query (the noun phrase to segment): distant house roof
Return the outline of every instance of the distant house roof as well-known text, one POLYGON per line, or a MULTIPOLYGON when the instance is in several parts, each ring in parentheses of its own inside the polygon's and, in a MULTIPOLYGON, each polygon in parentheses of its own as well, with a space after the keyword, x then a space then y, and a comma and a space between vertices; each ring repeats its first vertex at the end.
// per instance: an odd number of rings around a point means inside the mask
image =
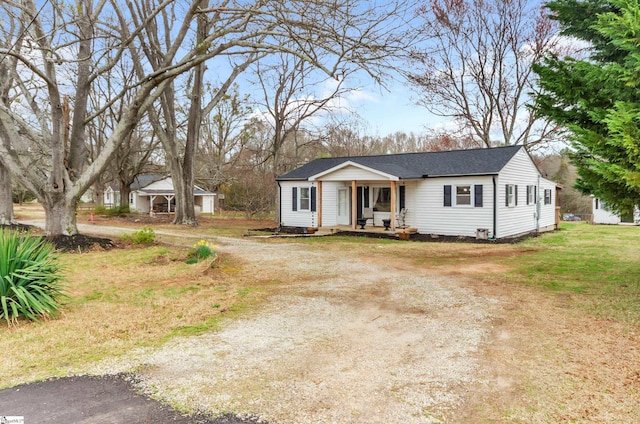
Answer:
POLYGON ((278 180, 306 180, 314 176, 341 165, 346 162, 350 162, 404 179, 414 179, 432 177, 469 175, 488 175, 497 174, 523 146, 508 146, 504 147, 462 150, 366 156, 357 156, 316 159, 294 170, 279 177, 278 180))
POLYGON ((129 188, 132 190, 138 190, 147 186, 155 182, 163 179, 169 176, 165 174, 142 174, 135 177, 134 181, 129 188))

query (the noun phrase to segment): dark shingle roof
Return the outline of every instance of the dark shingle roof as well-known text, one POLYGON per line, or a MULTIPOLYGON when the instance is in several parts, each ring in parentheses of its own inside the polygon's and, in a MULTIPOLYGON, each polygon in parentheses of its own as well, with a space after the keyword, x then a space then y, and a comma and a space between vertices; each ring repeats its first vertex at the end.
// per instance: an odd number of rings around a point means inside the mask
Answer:
POLYGON ((294 170, 279 177, 278 180, 304 180, 349 161, 404 179, 412 179, 441 176, 480 175, 486 175, 497 174, 523 146, 507 146, 505 147, 435 152, 427 152, 369 156, 358 156, 316 159, 294 170))

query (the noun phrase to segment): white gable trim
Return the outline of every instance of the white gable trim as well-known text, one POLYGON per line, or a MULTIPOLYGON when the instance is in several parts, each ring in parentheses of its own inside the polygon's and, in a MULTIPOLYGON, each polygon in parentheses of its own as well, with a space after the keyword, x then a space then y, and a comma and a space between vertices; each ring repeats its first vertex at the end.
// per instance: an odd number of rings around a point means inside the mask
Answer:
POLYGON ((327 175, 340 170, 344 169, 348 167, 354 167, 375 174, 388 180, 399 181, 399 177, 356 163, 352 161, 346 161, 334 167, 322 172, 312 176, 307 180, 314 181, 318 180, 327 175))

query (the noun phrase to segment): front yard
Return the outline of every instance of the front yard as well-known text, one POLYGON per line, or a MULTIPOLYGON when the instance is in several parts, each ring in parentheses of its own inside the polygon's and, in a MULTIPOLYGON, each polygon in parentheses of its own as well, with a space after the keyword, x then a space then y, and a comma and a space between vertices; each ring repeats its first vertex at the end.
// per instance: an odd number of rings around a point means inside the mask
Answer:
MULTIPOLYGON (((516 244, 420 243, 345 237, 326 237, 256 241, 226 237, 245 233, 231 223, 215 219, 194 230, 166 225, 161 227, 177 235, 160 235, 160 245, 61 255, 70 298, 59 319, 38 323, 0 324, 3 378, 1 388, 53 376, 92 372, 136 371, 157 396, 182 408, 207 408, 261 414, 277 423, 293 422, 303 414, 315 422, 351 422, 371 403, 338 390, 339 385, 357 384, 363 394, 377 400, 375 388, 385 395, 378 400, 400 416, 382 411, 376 417, 404 422, 428 422, 426 416, 448 422, 637 422, 640 418, 640 336, 640 236, 640 228, 593 226, 582 223, 563 223, 561 230, 516 244), (220 259, 215 269, 185 263, 188 250, 200 237, 219 245, 220 259), (196 386, 173 382, 172 372, 188 372, 191 364, 196 386), (225 384, 204 384, 203 375, 211 381, 236 368, 245 368, 246 375, 229 375, 225 384), (178 368, 164 360, 200 343, 178 368), (440 372, 438 358, 468 371, 468 375, 440 372), (365 375, 378 372, 397 383, 389 388, 365 375), (244 333, 243 353, 225 350, 244 333), (378 356, 384 362, 358 363, 365 351, 378 356), (337 413, 343 400, 349 399, 350 415, 337 413), (209 404, 198 403, 198 393, 206 393, 209 404), (299 362, 280 362, 277 352, 299 362), (409 396, 414 404, 394 400, 394 393, 400 398, 409 396), (312 351, 316 362, 301 360, 312 351), (431 364, 418 373, 417 364, 431 364), (270 339, 269 349, 257 348, 270 339), (411 414, 422 410, 422 421, 411 414), (416 366, 408 373, 407 363, 416 366)), ((134 228, 149 224, 111 221, 107 224, 134 228)), ((265 226, 265 222, 242 222, 246 228, 265 226)))

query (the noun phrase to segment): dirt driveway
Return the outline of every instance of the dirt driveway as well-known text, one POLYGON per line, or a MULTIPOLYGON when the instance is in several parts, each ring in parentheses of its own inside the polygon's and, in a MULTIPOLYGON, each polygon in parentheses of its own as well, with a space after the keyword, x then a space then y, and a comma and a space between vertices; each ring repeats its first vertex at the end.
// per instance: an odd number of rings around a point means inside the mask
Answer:
POLYGON ((482 264, 469 268, 430 268, 385 257, 385 245, 376 246, 375 258, 355 252, 297 243, 271 243, 219 238, 220 253, 237 256, 244 263, 241 273, 261 287, 277 286, 264 305, 239 319, 224 322, 219 332, 172 340, 161 349, 133 351, 128 357, 96 364, 95 374, 136 373, 140 389, 160 400, 207 413, 234 413, 240 416, 258 416, 274 424, 301 423, 477 423, 481 422, 526 423, 585 422, 593 423, 631 423, 640 422, 640 337, 635 329, 589 317, 571 308, 571 296, 558 296, 533 288, 511 285, 482 264))
POLYGON ((289 276, 290 284, 280 284, 280 293, 272 296, 264 307, 239 320, 227 322, 219 332, 173 340, 160 350, 134 352, 124 360, 102 364, 93 371, 101 374, 136 370, 143 389, 157 397, 200 411, 257 416, 274 423, 414 423, 439 422, 460 408, 467 398, 466 387, 482 380, 478 367, 478 355, 489 333, 491 311, 499 305, 491 298, 477 295, 453 278, 444 278, 422 271, 397 269, 387 263, 376 263, 339 252, 324 252, 297 244, 268 244, 228 239, 219 241, 220 251, 242 258, 257 281, 265 282, 289 276))

